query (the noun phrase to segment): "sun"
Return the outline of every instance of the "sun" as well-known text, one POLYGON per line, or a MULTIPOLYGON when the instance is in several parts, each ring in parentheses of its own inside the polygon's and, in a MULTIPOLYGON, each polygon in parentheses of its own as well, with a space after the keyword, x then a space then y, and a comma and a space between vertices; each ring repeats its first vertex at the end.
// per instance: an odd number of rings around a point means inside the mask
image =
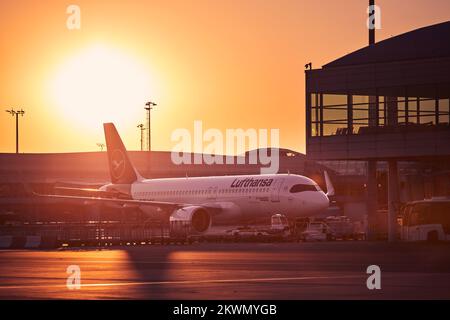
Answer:
POLYGON ((146 99, 155 94, 152 90, 152 84, 148 72, 131 57, 115 49, 98 45, 89 48, 68 59, 65 63, 60 66, 51 82, 50 89, 52 99, 58 112, 75 124, 89 129, 100 128, 102 123, 107 122, 119 123, 123 125, 135 125, 137 121, 142 121, 143 109, 146 99))

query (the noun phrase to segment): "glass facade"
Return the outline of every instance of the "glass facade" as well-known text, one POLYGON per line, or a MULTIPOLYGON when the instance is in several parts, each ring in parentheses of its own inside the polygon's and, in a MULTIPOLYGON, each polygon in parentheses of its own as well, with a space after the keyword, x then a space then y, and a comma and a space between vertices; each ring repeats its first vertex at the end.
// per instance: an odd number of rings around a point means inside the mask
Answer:
POLYGON ((311 93, 310 100, 310 136, 324 136, 357 134, 404 130, 429 130, 435 128, 449 128, 450 84, 442 84, 440 85, 430 85, 394 88, 378 88, 373 95, 357 94, 311 93))

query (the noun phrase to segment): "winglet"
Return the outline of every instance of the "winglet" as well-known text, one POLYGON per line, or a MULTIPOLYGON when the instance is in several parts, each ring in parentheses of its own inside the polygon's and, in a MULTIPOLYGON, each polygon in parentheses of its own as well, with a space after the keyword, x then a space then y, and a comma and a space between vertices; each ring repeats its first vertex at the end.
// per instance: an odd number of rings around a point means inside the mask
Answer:
POLYGON ((335 190, 330 178, 327 171, 324 171, 324 174, 326 186, 327 191, 326 195, 329 196, 334 196, 335 194, 335 190))

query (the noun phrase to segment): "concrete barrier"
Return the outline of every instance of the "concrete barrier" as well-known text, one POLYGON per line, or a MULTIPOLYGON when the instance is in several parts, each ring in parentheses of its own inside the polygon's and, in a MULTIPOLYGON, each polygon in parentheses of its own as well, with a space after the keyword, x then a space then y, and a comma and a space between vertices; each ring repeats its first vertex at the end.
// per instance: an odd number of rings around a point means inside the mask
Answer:
POLYGON ((26 239, 24 247, 26 248, 33 249, 40 248, 41 242, 41 236, 27 236, 26 239))
POLYGON ((21 249, 25 248, 26 240, 27 237, 25 236, 14 236, 10 248, 13 249, 21 249))
POLYGON ((11 236, 0 236, 0 248, 2 249, 6 249, 11 247, 13 241, 13 237, 11 236))
POLYGON ((28 236, 0 236, 0 249, 54 249, 58 247, 59 243, 55 237, 28 236))
POLYGON ((52 249, 56 248, 60 246, 60 243, 58 242, 56 237, 43 237, 41 238, 40 247, 42 249, 52 249))

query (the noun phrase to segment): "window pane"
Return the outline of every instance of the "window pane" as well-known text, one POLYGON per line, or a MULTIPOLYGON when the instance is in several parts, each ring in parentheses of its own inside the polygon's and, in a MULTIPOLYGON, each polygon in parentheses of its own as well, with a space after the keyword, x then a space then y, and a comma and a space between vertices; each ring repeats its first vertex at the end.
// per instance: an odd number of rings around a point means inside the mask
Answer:
POLYGON ((398 97, 397 103, 398 121, 399 125, 401 123, 406 123, 406 108, 405 97, 398 97))
POLYGON ((328 94, 324 94, 323 97, 323 102, 324 106, 337 105, 346 105, 347 103, 347 95, 328 94))
POLYGON ((386 110, 385 106, 384 97, 378 97, 379 101, 378 109, 379 125, 379 126, 383 126, 386 125, 386 114, 385 110, 386 110))
POLYGON ((316 95, 317 94, 313 93, 311 95, 311 106, 314 107, 316 106, 316 95))
POLYGON ((420 98, 420 119, 421 123, 426 124, 436 124, 435 117, 435 99, 424 98, 420 98))
POLYGON ((323 94, 323 135, 336 135, 347 134, 347 95, 341 95, 323 94))
POLYGON ((418 123, 417 115, 418 117, 417 108, 417 98, 413 97, 409 97, 408 100, 408 114, 409 112, 408 119, 408 123, 418 123))
POLYGON ((353 127, 355 133, 363 133, 364 129, 369 126, 369 96, 360 96, 356 95, 352 96, 353 106, 353 127))
POLYGON ((368 104, 369 102, 369 96, 355 95, 352 96, 354 106, 356 104, 368 104))
POLYGON ((319 98, 320 94, 316 93, 312 93, 311 96, 311 136, 319 136, 320 132, 319 124, 320 120, 319 107, 319 98))
POLYGON ((449 99, 440 99, 439 102, 439 114, 440 112, 439 119, 439 123, 449 124, 449 99))
POLYGON ((347 110, 343 110, 327 109, 324 107, 323 113, 324 121, 324 135, 347 134, 342 130, 347 128, 347 110))

